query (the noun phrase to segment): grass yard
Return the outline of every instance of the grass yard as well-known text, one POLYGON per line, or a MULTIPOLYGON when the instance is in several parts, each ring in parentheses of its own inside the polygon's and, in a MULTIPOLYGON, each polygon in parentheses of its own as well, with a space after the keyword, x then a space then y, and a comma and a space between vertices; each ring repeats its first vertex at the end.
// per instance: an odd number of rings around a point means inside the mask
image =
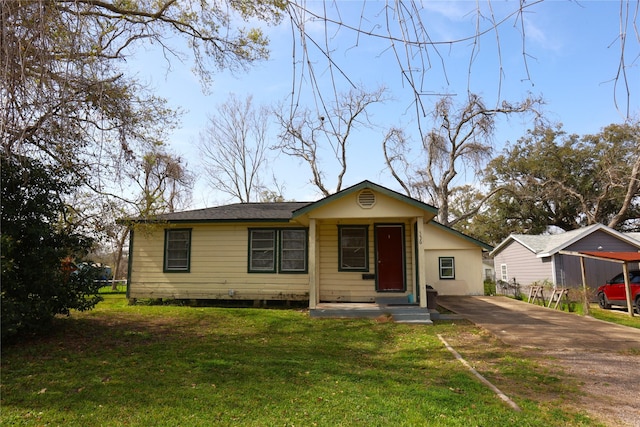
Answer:
POLYGON ((432 326, 411 326, 371 320, 313 320, 300 310, 201 308, 173 306, 128 306, 123 295, 109 295, 92 311, 57 319, 55 332, 50 336, 2 348, 1 425, 128 426, 585 426, 599 425, 574 405, 580 394, 577 383, 519 350, 503 346, 477 328, 465 322, 442 322, 432 326), (455 359, 436 336, 440 333, 468 362, 520 405, 522 413, 511 409, 455 359))
MULTIPOLYGON (((617 307, 615 306, 610 309, 603 309, 599 307, 597 303, 589 303, 589 315, 597 319, 621 325, 640 329, 640 315, 634 313, 634 316, 629 316, 628 311, 626 307, 617 307)), ((568 308, 567 304, 563 304, 559 307, 562 311, 575 313, 577 315, 583 315, 584 311, 584 305, 580 302, 572 302, 568 308)), ((541 303, 537 301, 536 305, 541 305, 541 303)))
POLYGON ((628 314, 627 308, 614 307, 611 309, 602 309, 597 306, 597 304, 590 304, 590 315, 595 318, 613 323, 640 329, 640 315, 636 314, 632 317, 628 314))

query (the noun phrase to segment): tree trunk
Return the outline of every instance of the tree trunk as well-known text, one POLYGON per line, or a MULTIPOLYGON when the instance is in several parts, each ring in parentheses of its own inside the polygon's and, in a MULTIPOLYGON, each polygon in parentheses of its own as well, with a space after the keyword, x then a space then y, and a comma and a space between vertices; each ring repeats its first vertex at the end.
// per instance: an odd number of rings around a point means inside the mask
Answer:
POLYGON ((126 242, 126 239, 128 235, 128 229, 126 229, 120 236, 117 242, 117 248, 115 257, 114 262, 114 268, 113 273, 112 284, 111 288, 113 292, 117 290, 117 277, 121 262, 123 252, 123 248, 126 242))

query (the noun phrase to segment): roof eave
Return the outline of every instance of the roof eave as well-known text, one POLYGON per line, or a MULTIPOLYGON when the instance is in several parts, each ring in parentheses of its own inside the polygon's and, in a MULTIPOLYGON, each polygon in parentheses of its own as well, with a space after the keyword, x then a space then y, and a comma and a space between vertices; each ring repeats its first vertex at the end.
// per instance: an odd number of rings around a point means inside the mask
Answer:
POLYGON ((456 235, 486 250, 490 252, 493 250, 493 247, 481 241, 452 228, 439 223, 436 221, 431 221, 430 223, 446 231, 456 235))
POLYGON ((596 231, 600 230, 640 249, 640 245, 636 240, 605 225, 600 223, 585 228, 584 231, 578 234, 571 239, 543 254, 538 255, 539 258, 546 256, 550 256, 560 252, 569 246, 596 231))
POLYGON ((280 222, 284 223, 291 222, 293 218, 260 218, 258 219, 151 219, 147 220, 143 219, 125 220, 119 220, 118 222, 124 225, 131 224, 131 225, 140 224, 152 224, 156 225, 161 224, 193 224, 216 223, 265 223, 280 222))
POLYGON ((511 241, 515 241, 534 254, 538 253, 536 250, 517 237, 517 235, 511 234, 506 238, 497 246, 490 252, 490 256, 494 256, 498 253, 511 241))

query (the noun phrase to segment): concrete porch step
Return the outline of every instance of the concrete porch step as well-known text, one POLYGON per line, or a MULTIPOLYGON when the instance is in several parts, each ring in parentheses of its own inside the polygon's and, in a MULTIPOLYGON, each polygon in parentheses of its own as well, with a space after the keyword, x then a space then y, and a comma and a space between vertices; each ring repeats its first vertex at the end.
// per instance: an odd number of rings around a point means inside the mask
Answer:
POLYGON ((375 298, 375 303, 381 306, 386 305, 398 305, 409 304, 409 298, 405 296, 401 297, 379 297, 375 298))
POLYGON ((396 311, 391 313, 393 321, 397 323, 420 324, 434 324, 431 318, 431 314, 425 310, 416 311, 412 310, 410 311, 396 311))
POLYGON ((430 311, 415 305, 389 305, 337 303, 335 304, 321 304, 316 308, 310 310, 310 317, 315 318, 377 318, 384 315, 390 315, 392 321, 399 323, 422 324, 433 324, 430 311))
POLYGON ((310 317, 315 318, 375 318, 386 313, 377 308, 346 308, 348 307, 335 308, 331 307, 327 308, 323 308, 309 309, 310 317))

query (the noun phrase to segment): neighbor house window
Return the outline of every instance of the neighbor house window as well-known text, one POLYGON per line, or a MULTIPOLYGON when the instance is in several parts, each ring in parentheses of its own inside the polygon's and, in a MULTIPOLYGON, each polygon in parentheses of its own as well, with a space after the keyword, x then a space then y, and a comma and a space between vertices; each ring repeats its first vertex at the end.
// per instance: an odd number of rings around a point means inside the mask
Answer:
POLYGON ((453 257, 439 257, 439 275, 440 279, 455 279, 455 266, 453 257))
POLYGON ((507 268, 507 264, 501 264, 500 269, 501 267, 500 276, 501 280, 507 282, 508 280, 507 268))
POLYGON ((339 226, 339 271, 369 271, 368 258, 368 226, 339 226))
POLYGON ((165 234, 164 272, 189 272, 190 268, 191 229, 166 229, 165 234))
POLYGON ((307 229, 249 229, 249 272, 258 273, 274 273, 278 272, 287 273, 305 273, 307 269, 307 229))

